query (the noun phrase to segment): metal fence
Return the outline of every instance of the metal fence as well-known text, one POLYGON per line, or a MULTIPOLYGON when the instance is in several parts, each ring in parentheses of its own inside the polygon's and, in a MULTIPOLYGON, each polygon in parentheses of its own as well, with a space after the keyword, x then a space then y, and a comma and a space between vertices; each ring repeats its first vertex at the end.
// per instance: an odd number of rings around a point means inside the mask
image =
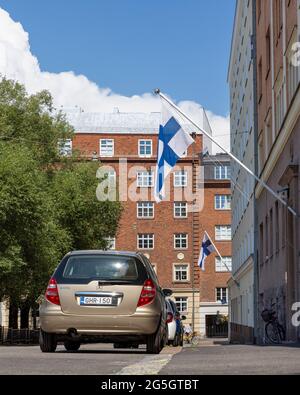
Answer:
POLYGON ((210 338, 219 337, 225 338, 228 337, 228 323, 223 323, 225 324, 213 325, 208 325, 206 328, 206 336, 210 338))
POLYGON ((13 329, 0 327, 0 345, 7 345, 28 344, 38 344, 39 342, 39 330, 25 329, 13 329))

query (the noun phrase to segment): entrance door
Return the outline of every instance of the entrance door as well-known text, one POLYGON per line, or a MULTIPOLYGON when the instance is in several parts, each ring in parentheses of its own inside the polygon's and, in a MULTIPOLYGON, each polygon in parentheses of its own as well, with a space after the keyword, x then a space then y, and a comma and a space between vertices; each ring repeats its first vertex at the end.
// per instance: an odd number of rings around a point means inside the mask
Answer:
POLYGON ((227 338, 228 336, 228 324, 227 320, 226 322, 223 321, 221 316, 215 315, 206 315, 206 336, 209 338, 227 338))

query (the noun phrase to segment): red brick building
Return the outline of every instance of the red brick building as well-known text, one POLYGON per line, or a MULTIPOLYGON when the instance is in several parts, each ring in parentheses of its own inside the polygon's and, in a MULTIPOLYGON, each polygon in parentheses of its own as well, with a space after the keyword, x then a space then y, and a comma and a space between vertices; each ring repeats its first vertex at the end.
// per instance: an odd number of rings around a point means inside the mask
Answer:
MULTIPOLYGON (((159 204, 155 203, 153 195, 158 133, 160 114, 124 114, 117 111, 111 114, 88 114, 80 113, 68 114, 69 121, 74 125, 76 133, 72 146, 80 151, 81 156, 89 160, 99 160, 102 166, 109 166, 107 170, 110 180, 117 185, 118 197, 123 205, 123 212, 115 239, 111 241, 111 247, 118 250, 139 250, 148 256, 154 266, 162 286, 173 289, 173 295, 178 307, 187 317, 187 322, 194 324, 195 330, 200 332, 200 289, 203 293, 201 299, 205 302, 216 304, 217 297, 222 296, 216 288, 225 289, 229 274, 216 273, 215 258, 209 258, 206 273, 201 275, 203 283, 200 288, 199 281, 200 271, 197 264, 204 229, 211 231, 212 238, 215 238, 215 225, 230 225, 230 210, 215 210, 215 194, 230 195, 230 185, 228 180, 216 180, 213 172, 211 181, 203 184, 198 176, 202 147, 202 134, 195 135, 195 145, 189 148, 185 158, 179 161, 169 178, 170 192, 170 199, 159 204), (192 204, 195 198, 199 200, 201 207, 204 203, 204 210, 191 212, 192 204), (196 194, 196 187, 200 184, 201 188, 196 194), (189 197, 188 192, 195 194, 189 197)), ((230 241, 219 244, 220 252, 230 256, 230 241)))

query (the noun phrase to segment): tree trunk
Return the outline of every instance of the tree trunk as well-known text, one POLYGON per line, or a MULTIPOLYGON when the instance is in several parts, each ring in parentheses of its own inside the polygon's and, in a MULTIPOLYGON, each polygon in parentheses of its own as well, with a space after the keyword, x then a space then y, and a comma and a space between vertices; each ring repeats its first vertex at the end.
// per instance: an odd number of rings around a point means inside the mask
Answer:
POLYGON ((18 306, 11 302, 9 308, 9 328, 14 329, 18 329, 18 306))
POLYGON ((25 305, 21 307, 21 316, 20 328, 23 329, 28 329, 29 327, 29 317, 30 307, 29 305, 25 305))

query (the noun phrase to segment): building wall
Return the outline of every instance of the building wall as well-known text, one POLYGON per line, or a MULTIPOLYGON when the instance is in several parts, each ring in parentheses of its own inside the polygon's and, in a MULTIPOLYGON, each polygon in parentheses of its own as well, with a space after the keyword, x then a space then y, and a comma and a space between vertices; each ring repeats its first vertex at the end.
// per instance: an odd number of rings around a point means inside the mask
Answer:
MULTIPOLYGON (((234 336, 234 341, 251 342, 253 338, 254 318, 254 296, 253 292, 254 280, 254 267, 253 263, 254 247, 254 178, 245 171, 236 163, 232 161, 232 235, 233 275, 237 282, 229 281, 231 327, 235 327, 234 336)), ((234 23, 228 81, 230 88, 231 128, 231 152, 250 169, 255 172, 254 116, 253 73, 252 41, 253 27, 252 9, 253 5, 252 1, 237 0, 236 13, 234 23)), ((264 0, 261 5, 264 6, 264 0)))
MULTIPOLYGON (((299 188, 298 179, 299 169, 300 99, 299 84, 300 78, 299 67, 291 67, 290 52, 291 45, 299 39, 299 28, 297 19, 300 1, 292 0, 266 0, 261 15, 256 22, 258 35, 257 57, 261 60, 262 68, 258 70, 258 75, 262 74, 259 78, 262 82, 260 98, 258 105, 259 159, 259 169, 261 176, 274 191, 281 191, 282 196, 299 214, 299 188), (268 61, 268 55, 269 51, 271 60, 269 75, 265 77, 268 61), (266 39, 266 31, 270 28, 270 43, 266 39)), ((299 220, 289 213, 285 206, 276 200, 268 193, 257 185, 256 191, 259 232, 258 246, 259 268, 259 311, 274 304, 280 321, 286 328, 288 340, 295 340, 300 337, 296 330, 291 323, 291 309, 294 302, 299 301, 300 294, 299 267, 299 220)), ((264 341, 264 324, 260 319, 259 324, 259 331, 260 339, 264 341)))

